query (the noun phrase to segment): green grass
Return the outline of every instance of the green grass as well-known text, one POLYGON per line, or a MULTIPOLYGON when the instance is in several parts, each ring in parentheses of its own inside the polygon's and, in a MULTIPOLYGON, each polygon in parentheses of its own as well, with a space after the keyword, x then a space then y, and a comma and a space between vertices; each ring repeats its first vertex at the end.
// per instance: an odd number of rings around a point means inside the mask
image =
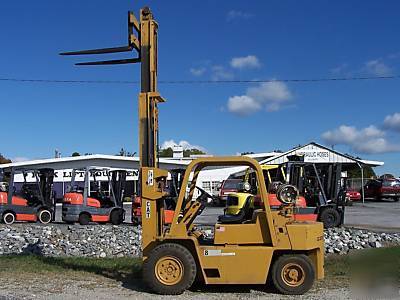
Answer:
POLYGON ((51 273, 64 274, 67 272, 71 275, 75 273, 76 274, 90 273, 99 275, 121 281, 136 278, 140 276, 141 266, 141 259, 137 258, 95 258, 73 257, 45 257, 33 255, 15 255, 0 257, 0 273, 15 274, 47 274, 51 273))
POLYGON ((320 285, 325 287, 344 286, 350 286, 354 281, 371 282, 386 280, 396 281, 400 281, 400 246, 387 248, 371 249, 354 252, 348 255, 341 256, 337 255, 332 255, 325 259, 325 280, 320 285))
MULTIPOLYGON (((127 281, 140 277, 141 265, 141 259, 135 258, 81 258, 67 257, 59 258, 45 257, 30 255, 21 255, 19 256, 4 256, 0 257, 0 277, 2 273, 13 274, 66 274, 75 275, 95 274, 116 280, 123 281, 127 281)), ((400 247, 393 247, 389 248, 370 249, 343 256, 333 255, 325 259, 325 271, 326 277, 325 281, 334 284, 347 281, 355 274, 366 274, 370 273, 374 276, 383 276, 388 274, 393 277, 399 276, 400 264, 400 247)))

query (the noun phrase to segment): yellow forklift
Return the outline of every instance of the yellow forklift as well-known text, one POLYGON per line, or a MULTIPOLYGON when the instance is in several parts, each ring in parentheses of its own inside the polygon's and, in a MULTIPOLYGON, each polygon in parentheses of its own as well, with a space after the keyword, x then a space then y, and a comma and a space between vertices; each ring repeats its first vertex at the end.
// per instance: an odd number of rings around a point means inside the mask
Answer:
POLYGON ((168 171, 158 168, 158 104, 165 102, 159 93, 157 87, 157 48, 158 26, 149 8, 145 7, 140 12, 140 21, 136 19, 133 13, 129 13, 128 27, 129 31, 128 46, 75 52, 64 54, 100 54, 136 50, 139 54, 137 58, 82 63, 79 65, 101 65, 108 64, 141 63, 141 91, 139 95, 139 145, 141 167, 140 172, 140 195, 142 202, 142 223, 143 279, 151 290, 160 294, 179 294, 190 288, 196 279, 206 284, 265 284, 270 278, 279 292, 286 294, 303 294, 311 288, 315 279, 322 279, 324 275, 324 240, 322 222, 298 222, 294 220, 293 211, 297 195, 290 195, 282 204, 279 210, 271 211, 267 201, 268 195, 261 166, 256 160, 246 157, 210 157, 193 160, 187 167, 177 199, 172 223, 168 225, 164 224, 164 201, 168 194, 166 187, 168 171), (233 224, 225 223, 216 223, 214 227, 214 238, 208 239, 194 225, 194 220, 203 210, 208 199, 212 196, 196 185, 200 171, 207 167, 246 166, 254 170, 261 199, 264 204, 262 209, 255 210, 250 218, 243 218, 242 222, 233 224), (193 196, 196 188, 200 191, 200 196, 194 200, 193 196), (136 38, 134 31, 139 34, 136 38))
MULTIPOLYGON (((300 156, 289 157, 289 162, 278 165, 262 165, 269 195, 269 203, 272 209, 279 208, 280 204, 279 199, 279 193, 285 192, 285 188, 280 188, 287 184, 295 186, 298 190, 300 195, 296 203, 296 210, 295 214, 296 220, 317 220, 323 223, 325 228, 339 227, 344 224, 345 205, 349 201, 346 196, 345 180, 341 177, 342 163, 317 164, 308 162, 304 162, 304 157, 300 156)), ((259 201, 259 193, 255 188, 248 190, 242 190, 230 193, 227 197, 227 201, 225 213, 229 215, 235 215, 239 214, 246 203, 248 197, 252 197, 251 203, 253 208, 263 204, 259 201)), ((248 169, 243 176, 240 173, 236 176, 242 176, 244 182, 252 183, 252 177, 248 169)))

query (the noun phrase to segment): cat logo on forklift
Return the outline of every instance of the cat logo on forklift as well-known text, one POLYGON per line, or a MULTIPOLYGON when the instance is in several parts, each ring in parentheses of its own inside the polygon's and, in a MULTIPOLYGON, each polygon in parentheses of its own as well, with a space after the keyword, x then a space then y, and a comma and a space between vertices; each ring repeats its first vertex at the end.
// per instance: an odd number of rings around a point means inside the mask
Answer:
POLYGON ((149 219, 151 215, 151 209, 150 204, 151 206, 150 201, 146 201, 146 218, 149 219))

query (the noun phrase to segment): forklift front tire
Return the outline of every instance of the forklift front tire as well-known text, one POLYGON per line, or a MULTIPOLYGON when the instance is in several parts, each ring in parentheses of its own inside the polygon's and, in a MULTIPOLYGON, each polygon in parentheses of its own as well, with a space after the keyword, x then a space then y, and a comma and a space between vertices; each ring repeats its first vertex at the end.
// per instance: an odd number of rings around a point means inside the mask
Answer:
POLYGON ((147 259, 143 265, 143 278, 148 287, 153 291, 159 294, 166 295, 177 295, 182 293, 191 287, 196 277, 197 270, 196 263, 190 251, 185 247, 181 245, 173 243, 165 243, 154 248, 149 254, 147 259))
POLYGON ((277 290, 283 294, 288 295, 301 295, 307 292, 312 286, 314 282, 315 278, 315 271, 312 263, 310 259, 305 255, 298 255, 283 255, 278 258, 273 265, 271 277, 274 285, 277 290))
POLYGON ((79 220, 80 225, 88 225, 90 222, 91 218, 89 214, 85 213, 81 213, 79 216, 78 222, 79 220))
POLYGON ((120 209, 114 209, 110 214, 110 222, 114 225, 120 225, 123 221, 123 211, 120 209))
POLYGON ((10 225, 14 223, 16 218, 15 219, 15 214, 11 212, 8 212, 4 213, 2 220, 6 225, 10 225))
POLYGON ((52 218, 52 214, 49 210, 45 209, 41 209, 39 212, 38 217, 39 222, 43 224, 47 224, 51 222, 52 218))
POLYGON ((325 207, 320 213, 319 219, 323 224, 325 229, 326 228, 330 228, 339 226, 341 221, 341 217, 339 212, 338 211, 338 210, 333 207, 325 207))

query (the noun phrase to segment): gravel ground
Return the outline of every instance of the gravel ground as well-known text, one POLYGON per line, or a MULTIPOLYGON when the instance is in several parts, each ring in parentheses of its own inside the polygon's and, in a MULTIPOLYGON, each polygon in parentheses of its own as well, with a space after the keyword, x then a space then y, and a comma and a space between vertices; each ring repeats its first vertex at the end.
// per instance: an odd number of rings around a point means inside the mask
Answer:
POLYGON ((302 296, 285 296, 263 289, 263 287, 245 286, 241 287, 223 286, 202 288, 197 291, 188 291, 181 295, 177 296, 163 296, 151 294, 144 291, 140 281, 136 284, 120 282, 97 275, 86 277, 80 277, 69 278, 62 274, 55 276, 53 275, 50 281, 48 277, 44 276, 34 276, 30 274, 29 276, 18 276, 18 278, 3 278, 0 288, 0 300, 35 299, 75 300, 78 299, 102 299, 106 300, 113 299, 153 299, 251 299, 351 299, 351 294, 349 288, 323 288, 321 284, 314 288, 308 293, 302 296))

